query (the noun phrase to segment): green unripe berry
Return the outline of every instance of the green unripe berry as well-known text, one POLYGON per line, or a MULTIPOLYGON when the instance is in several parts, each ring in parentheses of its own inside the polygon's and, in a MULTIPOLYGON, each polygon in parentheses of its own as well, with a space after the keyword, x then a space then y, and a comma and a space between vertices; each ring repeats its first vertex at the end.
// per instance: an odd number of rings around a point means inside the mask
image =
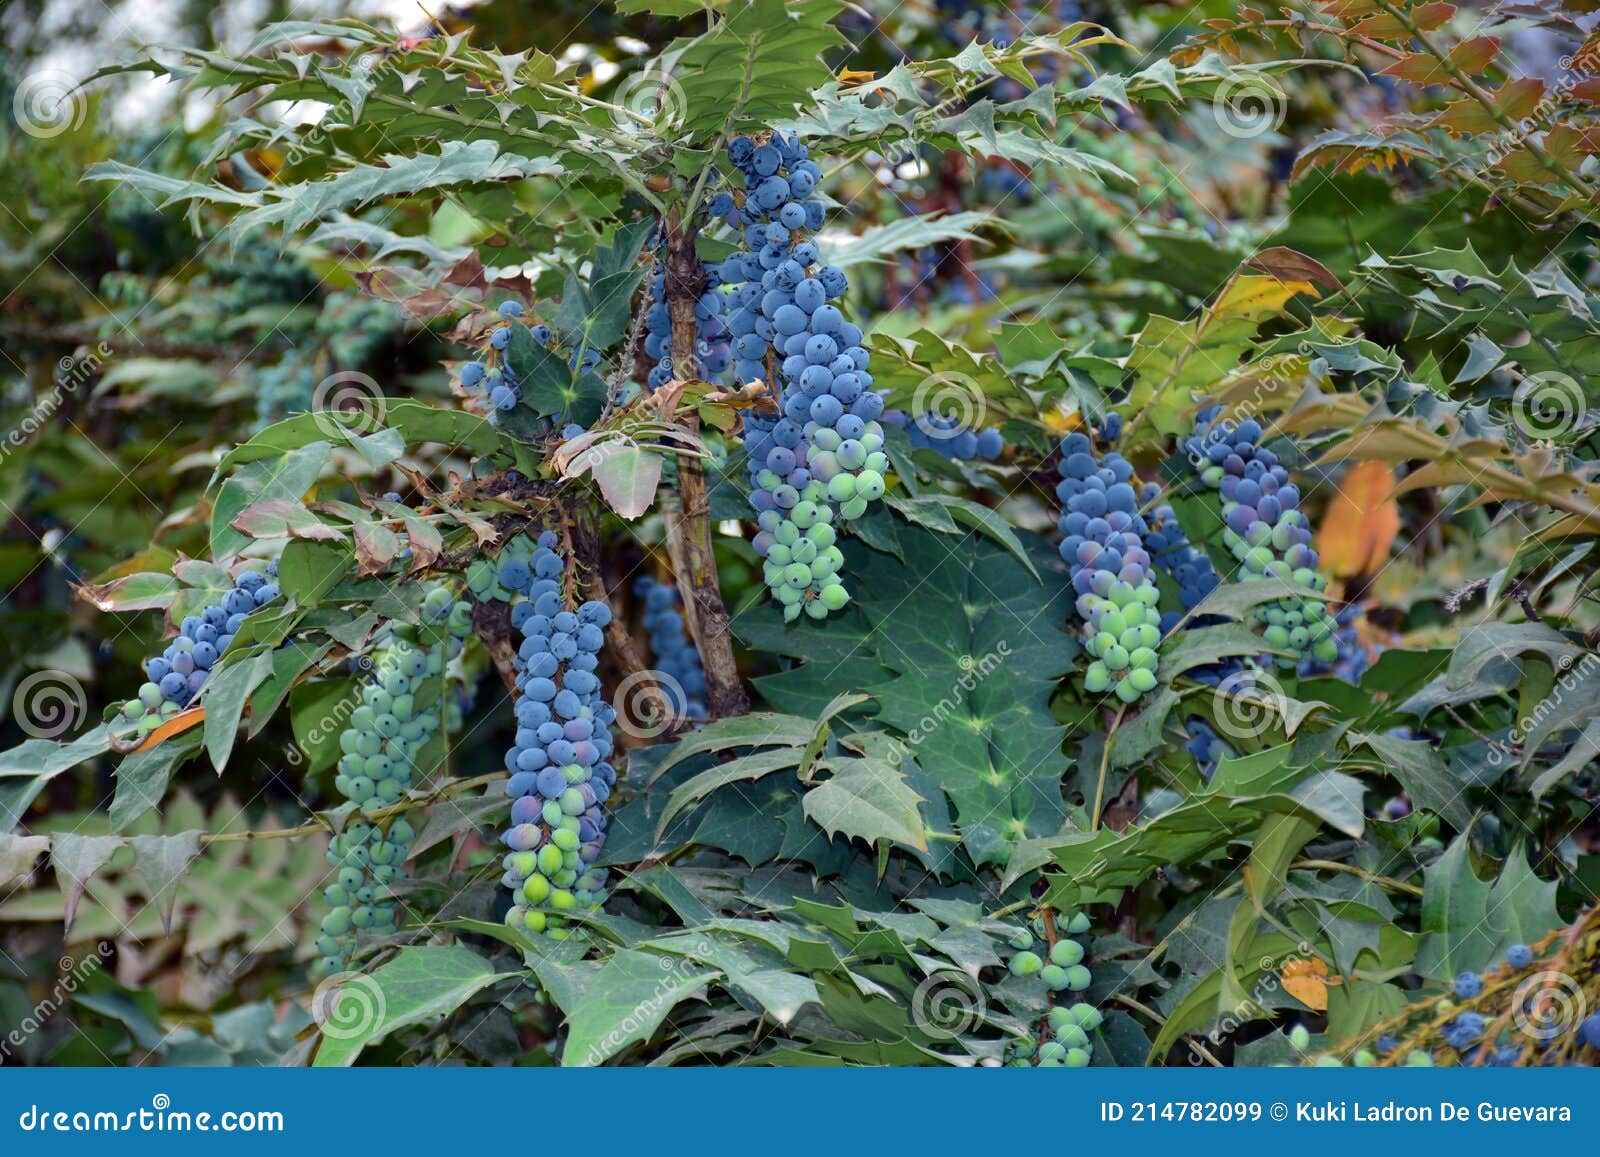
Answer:
POLYGON ((1022 951, 1012 957, 1009 963, 1010 971, 1015 975, 1025 977, 1039 974, 1044 966, 1042 958, 1036 953, 1031 951, 1022 951))
POLYGON ((1065 967, 1080 963, 1085 955, 1083 947, 1075 941, 1064 939, 1056 942, 1051 949, 1050 955, 1052 963, 1065 967))

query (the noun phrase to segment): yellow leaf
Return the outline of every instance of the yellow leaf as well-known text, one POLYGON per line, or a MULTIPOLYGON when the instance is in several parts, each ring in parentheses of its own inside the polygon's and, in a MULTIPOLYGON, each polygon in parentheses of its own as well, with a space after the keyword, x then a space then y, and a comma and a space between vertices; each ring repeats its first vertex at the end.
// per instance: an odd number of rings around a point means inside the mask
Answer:
POLYGON ((1320 297, 1312 282, 1301 280, 1283 280, 1273 276, 1261 275, 1243 275, 1236 278, 1210 311, 1214 317, 1261 319, 1279 313, 1294 296, 1302 293, 1312 297, 1320 297))
POLYGON ((1374 572, 1386 561, 1400 526, 1399 510, 1394 495, 1396 480, 1391 466, 1377 460, 1354 464, 1346 473, 1337 493, 1326 510, 1316 543, 1323 567, 1336 577, 1349 578, 1374 572))
POLYGON ((1328 1006, 1327 987, 1341 983, 1340 977, 1329 978, 1326 964, 1320 958, 1302 959, 1285 960, 1281 970, 1281 977, 1284 990, 1312 1009, 1324 1012, 1328 1006))

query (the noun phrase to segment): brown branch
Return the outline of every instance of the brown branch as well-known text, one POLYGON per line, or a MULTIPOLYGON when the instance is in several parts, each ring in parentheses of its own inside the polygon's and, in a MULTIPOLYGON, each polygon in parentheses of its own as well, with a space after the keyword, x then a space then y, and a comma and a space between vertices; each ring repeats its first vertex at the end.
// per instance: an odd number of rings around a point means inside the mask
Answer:
MULTIPOLYGON (((676 456, 680 512, 667 520, 669 536, 681 547, 682 566, 676 567, 676 577, 694 639, 700 652, 707 683, 706 704, 712 719, 745 714, 750 706, 733 653, 728 613, 722 598, 712 540, 709 501, 700 459, 687 454, 676 456)), ((666 297, 673 331, 672 354, 675 376, 683 380, 697 380, 695 307, 707 279, 696 250, 696 230, 684 227, 675 207, 667 216, 668 248, 665 273, 666 297)), ((698 432, 698 419, 691 413, 684 421, 692 433, 698 432)))

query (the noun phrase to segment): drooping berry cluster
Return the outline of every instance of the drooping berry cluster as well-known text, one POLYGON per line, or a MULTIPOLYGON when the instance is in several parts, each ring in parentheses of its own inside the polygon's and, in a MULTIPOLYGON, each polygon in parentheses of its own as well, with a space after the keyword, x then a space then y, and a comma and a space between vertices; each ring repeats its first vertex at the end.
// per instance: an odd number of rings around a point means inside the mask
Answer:
POLYGON ((683 718, 704 719, 707 714, 705 703, 706 681, 700 656, 686 629, 681 610, 681 598, 677 589, 647 576, 638 580, 633 589, 644 605, 643 625, 648 634, 652 667, 668 680, 668 694, 677 693, 673 709, 683 718))
MULTIPOLYGON (((801 526, 791 515, 797 508, 836 507, 843 522, 858 519, 885 490, 888 464, 879 419, 884 402, 873 381, 860 327, 846 321, 834 301, 843 296, 849 284, 840 268, 822 265, 812 236, 823 224, 823 202, 813 195, 821 172, 800 141, 775 132, 763 144, 742 135, 729 143, 728 158, 744 177, 742 199, 726 193, 713 200, 712 211, 741 226, 745 249, 717 267, 722 283, 733 287, 728 318, 738 383, 764 379, 771 384, 782 415, 767 428, 763 421, 746 422, 747 447, 754 490, 751 501, 758 514, 767 514, 755 547, 765 557, 773 545, 796 546, 812 524, 832 522, 831 511, 801 526)), ((790 620, 805 612, 820 619, 849 600, 836 566, 821 573, 791 553, 785 562, 769 562, 764 575, 790 620)))
POLYGON ((370 673, 359 704, 340 737, 341 756, 334 782, 337 790, 359 808, 362 818, 349 824, 331 841, 327 856, 338 877, 323 891, 330 908, 320 927, 318 971, 332 973, 347 969, 361 933, 385 934, 397 927, 397 903, 389 884, 402 876, 416 831, 403 815, 381 816, 382 811, 400 802, 413 785, 422 751, 438 733, 452 705, 446 671, 472 631, 469 604, 456 601, 448 589, 435 586, 424 595, 420 626, 393 622, 370 657, 370 673))
POLYGON ((902 411, 889 411, 884 414, 883 422, 905 429, 913 449, 931 449, 952 460, 996 460, 1004 450, 1004 440, 998 429, 975 430, 961 423, 958 417, 928 412, 914 417, 902 411))
POLYGON ((1061 480, 1055 493, 1062 504, 1060 555, 1071 566, 1073 588, 1077 596, 1074 607, 1091 661, 1084 682, 1090 692, 1114 691, 1127 704, 1156 687, 1160 639, 1159 593, 1150 572, 1151 560, 1142 542, 1149 529, 1140 513, 1131 464, 1114 451, 1097 460, 1089 436, 1073 432, 1061 442, 1061 480))
POLYGON ((502 551, 493 587, 522 597, 512 604, 511 624, 523 636, 515 660, 517 732, 506 758, 512 822, 501 838, 507 847, 502 882, 512 891, 513 905, 505 919, 509 926, 565 939, 567 915, 597 907, 603 898, 604 872, 591 867, 603 843, 607 821, 604 809, 617 775, 607 760, 614 748, 609 729, 616 711, 603 699, 597 669, 611 612, 605 602, 589 601, 575 607, 565 561, 556 553, 557 536, 546 531, 535 544, 523 536, 502 551))
MULTIPOLYGON (((463 387, 482 390, 490 406, 489 420, 494 421, 497 413, 516 409, 522 398, 521 381, 506 355, 511 346, 514 325, 522 325, 539 346, 550 348, 554 336, 550 326, 525 320, 523 307, 513 299, 500 304, 498 311, 506 323, 490 332, 487 351, 481 359, 466 362, 461 368, 459 376, 463 387)), ((568 366, 575 370, 591 370, 599 364, 601 352, 587 345, 567 352, 568 366)))
MULTIPOLYGON (((719 291, 721 276, 717 269, 706 269, 706 286, 697 300, 695 309, 696 347, 695 374, 703 380, 715 380, 726 372, 732 359, 728 328, 725 316, 729 296, 719 291)), ((672 358, 673 329, 669 310, 664 266, 658 261, 652 270, 649 286, 651 304, 646 315, 645 353, 656 362, 647 376, 648 389, 654 390, 663 387, 676 376, 672 358)))
MULTIPOLYGON (((1197 414, 1196 432, 1187 442, 1188 456, 1206 483, 1218 489, 1222 498, 1223 540, 1240 563, 1242 579, 1276 578, 1318 594, 1326 588, 1326 579, 1315 570, 1318 564, 1308 520, 1299 508, 1300 494, 1274 452, 1261 444, 1262 428, 1253 418, 1235 422, 1221 419, 1219 407, 1212 406, 1197 414)), ((1292 597, 1272 601, 1255 611, 1264 628, 1263 637, 1271 647, 1290 652, 1277 660, 1281 666, 1294 667, 1307 656, 1328 664, 1337 659, 1336 623, 1320 599, 1292 597)))
POLYGON ((234 587, 198 614, 183 618, 179 634, 160 655, 144 662, 148 680, 122 708, 121 721, 135 726, 139 734, 147 734, 188 705, 202 689, 210 673, 252 611, 277 599, 281 593, 276 582, 277 563, 269 563, 265 574, 249 569, 238 576, 234 587))
POLYGON ((1049 927, 1042 916, 1034 918, 1029 929, 1021 932, 1011 941, 1015 951, 1007 963, 1012 976, 1037 979, 1046 989, 1050 1006, 1040 1036, 1007 1042, 1005 1062, 1012 1067, 1085 1067, 1092 1059, 1093 1045, 1090 1035, 1104 1019, 1096 1006, 1080 1000, 1069 1004, 1070 994, 1085 992, 1093 981, 1089 969, 1083 963, 1086 948, 1077 940, 1069 938, 1089 932, 1090 924, 1087 915, 1079 911, 1060 924, 1066 935, 1052 940, 1049 927))

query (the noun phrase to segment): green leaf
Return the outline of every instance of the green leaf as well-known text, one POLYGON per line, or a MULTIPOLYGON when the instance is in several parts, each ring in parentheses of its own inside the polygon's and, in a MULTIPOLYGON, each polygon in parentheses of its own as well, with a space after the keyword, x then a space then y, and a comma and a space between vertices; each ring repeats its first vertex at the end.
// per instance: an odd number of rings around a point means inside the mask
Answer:
POLYGON ((110 728, 102 724, 65 743, 56 740, 33 739, 0 754, 0 831, 8 831, 19 824, 24 814, 46 784, 60 774, 110 751, 110 728))
POLYGON ((206 712, 204 727, 205 745, 215 770, 220 774, 225 767, 234 744, 245 707, 256 688, 272 673, 273 661, 270 652, 222 666, 207 679, 204 697, 206 712))
POLYGON ((14 890, 11 886, 13 881, 30 875, 39 856, 49 851, 50 839, 46 836, 25 836, 3 831, 0 835, 0 886, 9 894, 14 890))
POLYGON ((151 748, 129 754, 117 768, 114 795, 109 811, 114 830, 124 831, 137 819, 159 805, 164 797, 173 771, 199 751, 202 744, 201 730, 192 729, 168 739, 151 748))
POLYGON ((131 841, 135 858, 135 869, 146 881, 148 901, 157 905, 161 912, 164 933, 171 934, 172 915, 177 899, 177 885, 201 851, 201 832, 194 830, 172 835, 135 835, 131 841))
POLYGON ((674 43, 665 55, 674 62, 670 74, 679 96, 668 103, 674 132, 683 137, 702 140, 713 136, 726 125, 735 129, 763 127, 787 117, 809 101, 812 90, 832 80, 832 73, 822 55, 844 43, 842 35, 829 23, 839 10, 834 0, 751 0, 746 4, 731 5, 726 18, 692 41, 674 43))
POLYGON ((1037 581, 1039 573, 1023 545, 1009 525, 997 512, 971 500, 948 494, 933 492, 912 498, 892 500, 891 504, 914 522, 920 522, 917 513, 933 507, 942 507, 956 523, 963 523, 989 536, 1006 548, 1028 571, 1037 581))
POLYGON ((239 468, 223 483, 216 497, 211 519, 210 542, 213 557, 220 560, 231 556, 249 543, 249 537, 232 526, 233 521, 251 504, 278 498, 298 503, 316 482, 331 458, 332 448, 327 441, 312 443, 282 455, 251 462, 239 468))
POLYGON ((612 510, 625 519, 636 519, 647 511, 654 500, 661 476, 663 461, 661 455, 641 447, 613 441, 603 441, 583 450, 573 458, 565 473, 570 478, 587 472, 591 474, 612 510))
POLYGON ((1400 783, 1415 807, 1433 812, 1457 831, 1464 831, 1471 820, 1472 812, 1465 795, 1465 785, 1456 779, 1432 744, 1425 740, 1409 740, 1389 735, 1356 732, 1350 735, 1350 743, 1367 747, 1377 754, 1390 774, 1400 783))
POLYGON ((1060 783, 1070 767, 1061 747, 1067 730, 1051 715, 1050 702, 1056 680, 1076 655, 1076 643, 1063 631, 1072 598, 1052 549, 1035 537, 1018 535, 1034 567, 1023 567, 1008 550, 974 534, 953 542, 910 525, 899 531, 905 561, 844 541, 855 610, 819 626, 808 622, 784 625, 779 612, 766 604, 735 616, 733 631, 755 648, 798 658, 801 662, 764 682, 777 693, 806 694, 823 702, 843 691, 868 692, 879 707, 876 724, 890 730, 913 750, 921 769, 953 805, 964 842, 978 864, 1003 863, 1015 842, 1060 831, 1067 814, 1060 783), (879 681, 861 686, 841 681, 848 672, 871 670, 879 681), (877 666, 844 661, 875 658, 877 666))
POLYGON ((803 801, 804 813, 832 837, 842 834, 849 838, 859 838, 872 845, 883 838, 924 851, 929 846, 919 810, 922 799, 908 786, 899 766, 886 759, 870 756, 836 756, 819 761, 818 767, 829 773, 829 778, 808 792, 803 801))
POLYGON ((498 973, 479 954, 461 946, 415 946, 402 948, 397 956, 369 974, 347 974, 325 981, 315 996, 314 1010, 321 1032, 313 1063, 314 1067, 350 1066, 367 1046, 401 1027, 429 1022, 452 1013, 479 991, 514 974, 498 973))
POLYGON ((567 1018, 567 1040, 562 1052, 563 1066, 598 1066, 636 1042, 648 1040, 680 1001, 703 991, 706 985, 724 974, 719 970, 698 968, 689 961, 652 952, 623 949, 614 953, 581 987, 552 983, 551 973, 568 967, 551 962, 534 961, 534 969, 567 1018))
POLYGON ((293 540, 286 546, 279 560, 279 584, 285 595, 291 598, 302 608, 316 607, 348 573, 354 571, 354 554, 351 548, 304 540, 293 540))
POLYGON ((52 838, 51 863, 65 904, 64 923, 69 933, 82 896, 90 880, 124 845, 122 837, 107 835, 101 836, 83 835, 73 832, 58 832, 52 838))
POLYGON ((1499 958, 1514 943, 1532 943, 1563 922, 1555 908, 1556 881, 1543 881, 1534 875, 1522 851, 1513 852, 1493 884, 1480 880, 1471 865, 1469 836, 1463 833, 1453 841, 1447 851, 1425 869, 1421 917, 1422 938, 1415 962, 1416 972, 1444 982, 1463 971, 1480 971, 1499 958))

